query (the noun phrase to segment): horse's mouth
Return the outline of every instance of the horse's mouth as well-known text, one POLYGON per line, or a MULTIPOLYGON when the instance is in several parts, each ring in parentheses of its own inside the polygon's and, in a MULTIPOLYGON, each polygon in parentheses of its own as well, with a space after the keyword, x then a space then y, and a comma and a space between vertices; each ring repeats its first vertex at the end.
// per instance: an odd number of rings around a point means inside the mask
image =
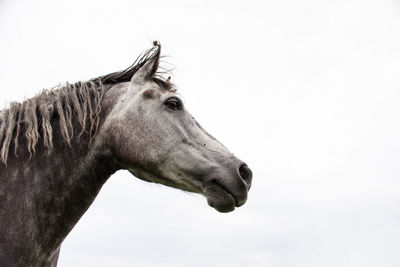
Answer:
POLYGON ((237 207, 243 205, 245 201, 238 201, 238 199, 223 186, 217 182, 213 181, 204 186, 204 195, 206 196, 208 204, 215 209, 220 212, 228 212, 233 211, 237 207))
POLYGON ((201 183, 197 184, 186 181, 184 184, 182 181, 178 184, 171 179, 167 179, 167 178, 160 175, 156 175, 152 174, 144 169, 140 168, 133 169, 129 169, 130 172, 137 177, 145 181, 162 184, 184 190, 185 191, 196 193, 202 193, 206 198, 209 205, 214 208, 218 211, 224 213, 233 211, 236 207, 240 207, 246 202, 247 198, 247 190, 245 193, 242 189, 237 190, 229 189, 229 186, 225 186, 221 183, 214 179, 210 180, 206 182, 201 185, 201 183))

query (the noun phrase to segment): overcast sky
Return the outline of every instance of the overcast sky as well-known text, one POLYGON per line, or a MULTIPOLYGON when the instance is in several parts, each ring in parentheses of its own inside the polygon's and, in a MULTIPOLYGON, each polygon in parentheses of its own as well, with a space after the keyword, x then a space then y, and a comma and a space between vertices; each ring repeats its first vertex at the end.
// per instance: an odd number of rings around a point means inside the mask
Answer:
POLYGON ((332 266, 393 267, 400 265, 400 1, 372 0, 323 1, 319 0, 247 1, 191 1, 169 0, 138 1, 118 0, 109 1, 53 0, 30 1, 0 0, 0 104, 5 106, 12 101, 20 101, 61 82, 85 80, 125 68, 156 39, 161 42, 166 59, 175 69, 172 79, 178 86, 188 108, 202 125, 252 168, 254 177, 248 201, 244 206, 228 214, 222 214, 209 207, 203 197, 140 181, 125 171, 116 172, 105 185, 94 203, 63 243, 59 263, 60 267, 77 266, 221 266, 328 267, 332 266))

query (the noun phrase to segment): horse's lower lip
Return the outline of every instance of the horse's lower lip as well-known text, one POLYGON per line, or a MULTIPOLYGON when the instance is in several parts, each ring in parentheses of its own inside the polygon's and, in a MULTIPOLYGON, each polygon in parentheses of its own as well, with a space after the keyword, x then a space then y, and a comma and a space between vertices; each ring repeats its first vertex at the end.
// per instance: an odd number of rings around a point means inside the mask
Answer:
POLYGON ((227 189, 218 183, 214 181, 213 181, 204 186, 204 194, 206 197, 209 205, 214 208, 220 212, 228 212, 232 211, 237 207, 239 206, 237 200, 234 195, 230 193, 227 189))

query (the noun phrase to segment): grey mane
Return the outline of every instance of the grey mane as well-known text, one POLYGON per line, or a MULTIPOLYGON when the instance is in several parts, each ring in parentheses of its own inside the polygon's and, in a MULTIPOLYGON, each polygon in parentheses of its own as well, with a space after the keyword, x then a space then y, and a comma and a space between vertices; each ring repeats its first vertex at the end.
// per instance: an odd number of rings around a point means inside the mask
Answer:
POLYGON ((5 109, 0 112, 0 159, 3 164, 6 164, 12 146, 16 157, 21 138, 25 138, 26 148, 31 156, 35 153, 35 149, 39 141, 43 142, 44 147, 51 149, 53 146, 53 133, 56 129, 54 122, 54 118, 58 118, 58 127, 64 140, 69 144, 74 136, 73 122, 78 122, 80 126, 80 132, 77 137, 79 138, 84 132, 88 133, 90 137, 89 146, 97 132, 99 124, 99 115, 101 111, 100 104, 104 94, 106 85, 113 85, 124 82, 130 81, 133 75, 144 65, 149 61, 156 60, 157 64, 153 64, 152 76, 152 80, 167 90, 171 87, 169 80, 165 81, 156 77, 161 47, 158 42, 154 42, 154 47, 148 50, 136 59, 132 65, 123 71, 116 72, 95 78, 85 82, 78 82, 57 87, 50 90, 43 90, 40 94, 21 103, 16 102, 12 102, 7 110, 5 109))
POLYGON ((13 143, 14 149, 14 154, 17 156, 18 147, 22 136, 25 136, 27 149, 31 155, 35 152, 35 148, 41 138, 44 146, 52 149, 53 143, 54 117, 58 117, 59 129, 64 140, 69 144, 73 136, 72 120, 77 120, 81 127, 81 134, 86 130, 89 121, 89 131, 91 138, 95 135, 99 121, 100 105, 104 90, 100 80, 91 80, 87 82, 79 82, 58 87, 51 90, 44 90, 40 94, 21 103, 15 102, 11 103, 8 109, 1 111, 0 116, 0 157, 2 162, 6 165, 10 147, 13 143))

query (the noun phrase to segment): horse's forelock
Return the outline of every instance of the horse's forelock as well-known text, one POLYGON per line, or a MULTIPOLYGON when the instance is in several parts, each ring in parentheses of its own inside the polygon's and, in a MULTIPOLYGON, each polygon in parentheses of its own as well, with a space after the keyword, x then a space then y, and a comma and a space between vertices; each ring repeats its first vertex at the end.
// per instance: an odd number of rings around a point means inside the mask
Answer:
POLYGON ((132 79, 133 75, 149 61, 155 61, 154 68, 150 72, 151 77, 155 76, 158 70, 158 67, 161 56, 161 45, 156 40, 153 47, 143 53, 134 61, 132 65, 124 70, 105 75, 98 78, 103 84, 116 84, 124 82, 128 82, 132 79))

